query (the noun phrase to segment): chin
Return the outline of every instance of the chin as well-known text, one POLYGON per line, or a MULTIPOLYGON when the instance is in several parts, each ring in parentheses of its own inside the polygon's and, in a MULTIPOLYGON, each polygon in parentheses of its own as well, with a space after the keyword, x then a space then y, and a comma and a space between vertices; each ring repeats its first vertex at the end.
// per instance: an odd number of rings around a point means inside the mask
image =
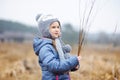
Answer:
POLYGON ((57 37, 59 36, 55 37, 55 38, 59 38, 57 37))
POLYGON ((58 38, 60 36, 55 36, 53 37, 58 38))

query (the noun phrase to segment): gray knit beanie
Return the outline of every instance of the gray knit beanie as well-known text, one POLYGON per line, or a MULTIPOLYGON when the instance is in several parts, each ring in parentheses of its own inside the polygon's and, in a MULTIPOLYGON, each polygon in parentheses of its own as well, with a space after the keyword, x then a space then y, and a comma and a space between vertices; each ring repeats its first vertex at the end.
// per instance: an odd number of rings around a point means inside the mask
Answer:
POLYGON ((54 22, 58 22, 59 24, 60 26, 60 24, 59 20, 55 17, 51 15, 38 14, 36 17, 36 21, 37 21, 40 32, 42 36, 43 37, 48 38, 52 38, 50 33, 49 30, 50 25, 54 22))

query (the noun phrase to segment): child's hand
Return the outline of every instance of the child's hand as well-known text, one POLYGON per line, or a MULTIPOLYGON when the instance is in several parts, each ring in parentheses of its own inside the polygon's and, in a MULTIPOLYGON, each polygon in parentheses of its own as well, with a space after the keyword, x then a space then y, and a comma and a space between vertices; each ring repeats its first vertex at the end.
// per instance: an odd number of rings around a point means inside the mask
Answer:
POLYGON ((81 58, 81 56, 79 56, 77 57, 79 62, 80 62, 81 58))
MULTIPOLYGON (((81 56, 80 56, 77 57, 79 62, 80 64, 81 56)), ((79 69, 80 65, 78 65, 74 68, 76 69, 79 69)))

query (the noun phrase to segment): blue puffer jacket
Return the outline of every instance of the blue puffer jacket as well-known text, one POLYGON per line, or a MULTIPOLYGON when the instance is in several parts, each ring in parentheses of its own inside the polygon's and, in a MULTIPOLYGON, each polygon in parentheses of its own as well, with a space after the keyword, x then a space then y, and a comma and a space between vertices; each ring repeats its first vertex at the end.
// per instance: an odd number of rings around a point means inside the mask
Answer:
POLYGON ((59 57, 57 52, 53 46, 52 41, 51 39, 45 39, 35 38, 33 43, 33 47, 36 55, 38 55, 39 59, 39 63, 41 67, 42 71, 42 80, 56 80, 56 75, 58 75, 59 80, 69 80, 69 76, 68 72, 72 69, 76 67, 79 63, 76 56, 73 56, 68 59, 67 59, 60 61, 59 57))

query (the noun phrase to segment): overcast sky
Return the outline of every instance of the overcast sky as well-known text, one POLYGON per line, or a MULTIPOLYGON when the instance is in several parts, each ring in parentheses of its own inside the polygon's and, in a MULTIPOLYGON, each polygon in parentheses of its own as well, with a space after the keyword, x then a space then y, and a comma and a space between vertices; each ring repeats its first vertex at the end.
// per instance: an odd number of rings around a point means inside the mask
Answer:
MULTIPOLYGON (((39 13, 52 14, 57 17, 58 17, 62 24, 65 23, 70 23, 75 26, 79 26, 80 25, 79 20, 80 20, 79 15, 79 0, 0 0, 0 19, 10 20, 25 23, 23 24, 33 25, 37 25, 37 23, 35 21, 35 16, 39 13)), ((98 11, 96 16, 95 17, 94 21, 91 26, 89 32, 105 31, 106 32, 114 32, 115 27, 116 23, 118 26, 116 32, 120 32, 120 0, 97 0, 100 1, 105 1, 103 2, 99 2, 95 4, 97 4, 96 9, 96 11, 98 7, 98 11)), ((78 27, 75 28, 78 29, 78 27)), ((84 1, 86 0, 82 0, 84 1)))

